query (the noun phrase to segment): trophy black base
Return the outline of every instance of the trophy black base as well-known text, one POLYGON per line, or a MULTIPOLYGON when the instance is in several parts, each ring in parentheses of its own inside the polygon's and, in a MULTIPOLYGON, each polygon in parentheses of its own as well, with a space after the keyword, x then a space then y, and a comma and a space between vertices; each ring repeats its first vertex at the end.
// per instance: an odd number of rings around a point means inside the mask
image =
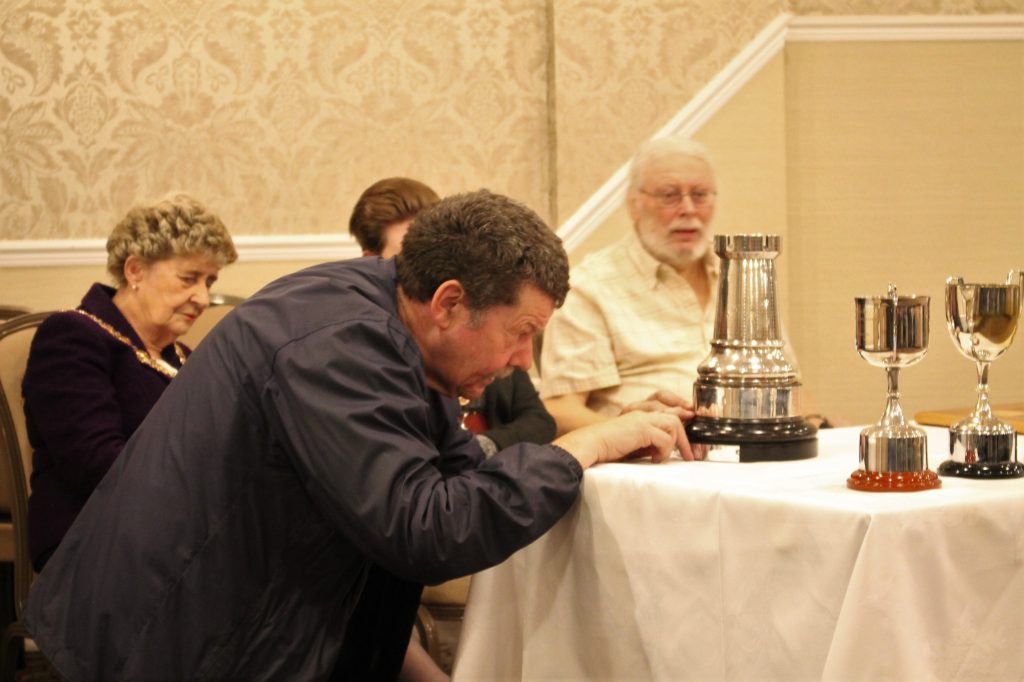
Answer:
POLYGON ((802 419, 788 419, 784 421, 753 421, 702 417, 698 416, 686 425, 686 432, 691 445, 699 459, 710 459, 718 461, 759 462, 801 460, 817 457, 817 427, 802 419), (731 449, 735 454, 722 460, 708 455, 717 449, 731 449))
POLYGON ((980 479, 1007 479, 1024 477, 1024 463, 1015 461, 995 462, 986 462, 964 463, 951 459, 942 463, 937 469, 938 475, 980 479))

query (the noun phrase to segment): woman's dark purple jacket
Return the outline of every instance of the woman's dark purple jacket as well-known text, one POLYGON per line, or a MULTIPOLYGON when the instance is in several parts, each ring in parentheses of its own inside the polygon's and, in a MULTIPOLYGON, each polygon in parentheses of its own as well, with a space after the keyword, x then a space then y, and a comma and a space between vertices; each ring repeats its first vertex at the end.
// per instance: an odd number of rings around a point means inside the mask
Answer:
MULTIPOLYGON (((34 565, 47 556, 60 542, 87 499, 170 382, 170 378, 139 362, 133 350, 87 317, 69 310, 52 314, 40 326, 33 340, 23 385, 29 441, 34 450, 29 503, 29 546, 34 565)), ((80 308, 99 318, 144 350, 142 341, 112 301, 114 289, 95 283, 83 298, 80 308)), ((175 368, 180 365, 172 344, 163 350, 163 358, 175 368)))

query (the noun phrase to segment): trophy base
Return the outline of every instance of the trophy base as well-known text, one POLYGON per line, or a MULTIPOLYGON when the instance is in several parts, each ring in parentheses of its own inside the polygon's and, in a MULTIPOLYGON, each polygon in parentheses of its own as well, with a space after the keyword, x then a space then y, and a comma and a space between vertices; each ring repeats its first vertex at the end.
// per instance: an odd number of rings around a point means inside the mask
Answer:
POLYGON ((892 472, 901 473, 926 471, 928 467, 927 456, 927 437, 924 431, 911 425, 905 423, 885 426, 878 425, 869 427, 861 431, 859 443, 859 458, 861 469, 871 473, 892 472))
POLYGON ((966 478, 987 479, 1004 479, 1024 477, 1024 463, 1016 462, 981 462, 968 464, 951 459, 942 463, 938 468, 938 474, 945 476, 954 476, 966 478))
POLYGON ((859 469, 851 474, 847 481, 847 487, 854 490, 869 492, 914 492, 933 489, 941 487, 941 481, 936 473, 930 470, 902 472, 891 471, 881 472, 872 472, 859 469))
POLYGON ((817 456, 817 428, 803 419, 795 419, 773 422, 755 422, 740 420, 710 418, 697 416, 686 425, 686 433, 697 458, 723 462, 760 462, 810 459, 817 456))
POLYGON ((985 465, 992 466, 1016 461, 1016 447, 1017 435, 1015 429, 1008 424, 997 422, 980 426, 967 422, 959 422, 950 428, 950 454, 953 461, 969 465, 985 465))

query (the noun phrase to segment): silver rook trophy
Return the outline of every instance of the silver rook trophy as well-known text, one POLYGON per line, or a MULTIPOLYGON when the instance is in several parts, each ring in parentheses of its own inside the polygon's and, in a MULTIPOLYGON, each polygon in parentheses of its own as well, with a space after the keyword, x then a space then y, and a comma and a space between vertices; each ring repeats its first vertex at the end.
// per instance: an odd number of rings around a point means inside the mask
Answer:
POLYGON ((1007 350, 1013 341, 1021 313, 1024 273, 1011 271, 1005 284, 966 284, 962 278, 949 278, 946 283, 946 315, 949 331, 958 350, 966 357, 975 361, 978 373, 977 404, 971 415, 950 427, 950 449, 952 457, 938 467, 939 474, 975 478, 1014 478, 1024 476, 1024 466, 1017 460, 1015 428, 993 416, 989 402, 988 376, 990 364, 1007 350))
POLYGON ((693 390, 696 417, 685 427, 696 456, 716 461, 761 461, 807 459, 817 455, 816 428, 799 415, 800 384, 796 367, 787 356, 777 309, 775 259, 781 248, 780 235, 715 235, 714 250, 721 260, 721 271, 711 352, 698 368, 693 390))
POLYGON ((928 350, 930 297, 926 296, 899 296, 894 285, 890 284, 886 297, 855 297, 857 351, 869 364, 886 369, 888 392, 885 410, 879 423, 861 430, 859 451, 860 467, 847 480, 848 488, 866 491, 907 492, 941 487, 941 482, 935 472, 928 469, 926 433, 906 420, 899 402, 900 397, 898 380, 900 369, 916 364, 924 358, 928 350))

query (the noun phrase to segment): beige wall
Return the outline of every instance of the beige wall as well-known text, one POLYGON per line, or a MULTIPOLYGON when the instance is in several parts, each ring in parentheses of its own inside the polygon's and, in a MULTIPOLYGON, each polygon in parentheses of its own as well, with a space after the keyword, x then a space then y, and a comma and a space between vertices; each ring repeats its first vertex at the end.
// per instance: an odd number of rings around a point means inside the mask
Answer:
MULTIPOLYGON (((885 381, 882 370, 870 367, 854 352, 854 296, 883 295, 890 281, 902 291, 931 296, 931 339, 929 355, 921 364, 902 372, 903 405, 907 412, 973 404, 975 374, 972 364, 957 353, 944 326, 943 285, 947 276, 962 275, 974 281, 1003 282, 1010 268, 1024 268, 1024 42, 984 43, 794 44, 786 48, 787 123, 791 278, 789 327, 805 376, 825 410, 858 423, 878 420, 884 406, 885 381)), ((992 367, 992 394, 996 401, 1024 402, 1024 343, 1021 339, 992 367)))

